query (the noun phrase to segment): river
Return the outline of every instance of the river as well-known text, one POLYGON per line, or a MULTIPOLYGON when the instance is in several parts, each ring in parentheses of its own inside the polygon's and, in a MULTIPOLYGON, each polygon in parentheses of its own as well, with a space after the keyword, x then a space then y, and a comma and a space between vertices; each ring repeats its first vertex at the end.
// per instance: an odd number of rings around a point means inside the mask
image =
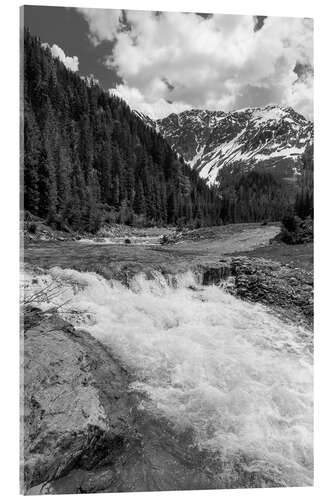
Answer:
POLYGON ((51 302, 41 295, 38 302, 43 309, 64 304, 58 312, 78 328, 85 329, 111 349, 133 376, 130 390, 144 395, 140 404, 145 411, 168 420, 177 434, 191 428, 195 446, 199 449, 218 454, 225 476, 246 471, 262 478, 262 485, 293 486, 312 485, 313 478, 312 333, 301 327, 283 322, 262 305, 248 303, 230 295, 222 287, 201 285, 201 277, 190 272, 167 277, 156 272, 154 278, 149 280, 142 274, 135 275, 128 288, 113 280, 106 280, 99 275, 54 267, 39 277, 26 274, 26 294, 32 294, 48 285, 60 287, 51 302))

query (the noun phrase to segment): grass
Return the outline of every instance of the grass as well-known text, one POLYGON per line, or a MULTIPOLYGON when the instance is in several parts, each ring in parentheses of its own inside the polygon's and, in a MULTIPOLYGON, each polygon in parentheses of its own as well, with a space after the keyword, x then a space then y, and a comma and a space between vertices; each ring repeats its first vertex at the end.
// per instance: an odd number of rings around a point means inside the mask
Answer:
POLYGON ((173 273, 186 270, 197 265, 215 263, 225 256, 230 255, 246 255, 250 257, 262 257, 311 271, 313 267, 313 244, 291 245, 276 242, 268 244, 272 231, 279 229, 257 224, 237 224, 200 230, 201 235, 207 237, 196 241, 186 240, 174 245, 157 245, 153 246, 127 245, 116 244, 112 245, 96 245, 74 241, 59 242, 55 241, 33 243, 27 246, 24 251, 24 261, 28 264, 46 269, 56 266, 84 271, 98 272, 106 277, 114 277, 128 268, 132 272, 146 271, 150 269, 163 269, 167 272, 173 273), (260 241, 258 248, 253 248, 253 242, 260 241))
POLYGON ((248 252, 240 252, 239 255, 245 255, 251 257, 261 257, 267 259, 273 260, 292 267, 304 269, 309 272, 313 272, 313 243, 308 243, 296 245, 289 245, 282 243, 275 242, 267 246, 257 248, 248 252))

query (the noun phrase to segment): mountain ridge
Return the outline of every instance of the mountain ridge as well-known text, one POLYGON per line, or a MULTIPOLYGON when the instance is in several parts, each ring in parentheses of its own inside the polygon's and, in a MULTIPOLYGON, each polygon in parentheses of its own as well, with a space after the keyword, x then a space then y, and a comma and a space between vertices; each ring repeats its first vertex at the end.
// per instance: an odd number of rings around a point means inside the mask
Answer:
POLYGON ((164 118, 155 121, 141 113, 136 112, 146 124, 152 127, 164 137, 171 146, 210 185, 216 184, 219 176, 223 176, 223 170, 236 165, 245 171, 256 169, 272 173, 279 177, 293 181, 299 176, 301 165, 301 157, 307 146, 313 143, 313 123, 292 108, 274 104, 261 107, 245 108, 228 112, 193 109, 182 112, 178 114, 173 113, 164 118))

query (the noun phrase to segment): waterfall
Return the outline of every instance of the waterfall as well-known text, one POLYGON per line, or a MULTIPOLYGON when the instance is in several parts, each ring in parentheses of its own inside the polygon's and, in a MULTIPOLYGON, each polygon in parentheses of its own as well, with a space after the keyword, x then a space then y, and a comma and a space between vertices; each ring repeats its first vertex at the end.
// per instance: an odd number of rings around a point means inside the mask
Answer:
MULTIPOLYGON (((264 306, 245 302, 227 293, 221 286, 202 286, 202 276, 190 272, 168 277, 157 272, 148 278, 143 274, 136 275, 126 287, 117 281, 107 280, 96 274, 53 268, 47 274, 36 277, 26 275, 26 295, 32 294, 49 284, 58 284, 62 291, 52 299, 52 305, 66 304, 58 311, 77 327, 86 329, 96 338, 111 348, 132 375, 131 390, 142 394, 142 407, 156 415, 167 418, 176 431, 192 430, 196 447, 219 454, 226 474, 235 473, 236 463, 249 473, 260 474, 280 485, 303 486, 312 484, 313 465, 312 354, 311 333, 302 327, 286 323, 276 317, 264 306)), ((47 309, 51 304, 39 296, 39 307, 47 309)))

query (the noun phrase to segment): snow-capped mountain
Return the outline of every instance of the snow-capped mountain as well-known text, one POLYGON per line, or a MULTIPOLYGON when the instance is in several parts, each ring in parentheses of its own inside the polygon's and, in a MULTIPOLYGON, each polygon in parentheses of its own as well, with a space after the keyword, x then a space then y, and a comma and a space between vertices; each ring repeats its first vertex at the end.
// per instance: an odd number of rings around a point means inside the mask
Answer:
MULTIPOLYGON (((262 108, 248 108, 226 113, 222 111, 211 111, 193 110, 185 111, 179 114, 172 114, 162 119, 156 121, 156 128, 179 154, 183 156, 184 160, 199 171, 201 177, 207 180, 208 184, 214 184, 221 169, 237 164, 248 170, 256 167, 273 173, 283 178, 295 178, 299 172, 301 156, 308 144, 313 141, 313 124, 291 108, 287 108, 276 105, 270 105, 262 108)), ((145 120, 148 125, 153 126, 153 120, 138 113, 141 118, 145 120)))

